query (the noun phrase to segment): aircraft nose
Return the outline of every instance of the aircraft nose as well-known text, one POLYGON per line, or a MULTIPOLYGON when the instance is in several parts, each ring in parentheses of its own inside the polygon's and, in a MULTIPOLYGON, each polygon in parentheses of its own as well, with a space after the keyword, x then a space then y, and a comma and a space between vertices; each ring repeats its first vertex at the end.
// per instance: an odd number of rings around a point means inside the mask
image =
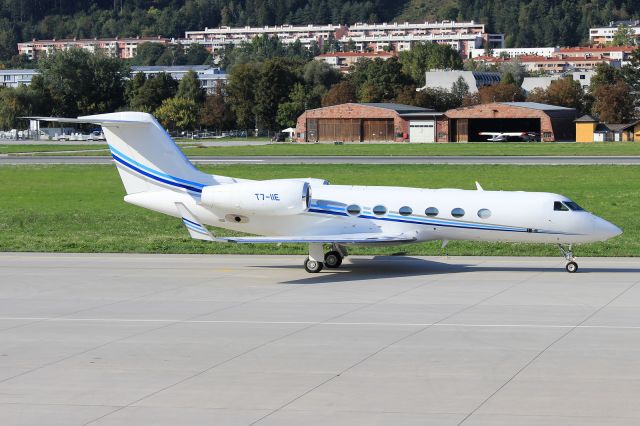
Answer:
POLYGON ((602 237, 603 240, 606 240, 615 237, 619 235, 623 232, 620 228, 613 224, 601 218, 596 218, 596 226, 597 234, 602 237))

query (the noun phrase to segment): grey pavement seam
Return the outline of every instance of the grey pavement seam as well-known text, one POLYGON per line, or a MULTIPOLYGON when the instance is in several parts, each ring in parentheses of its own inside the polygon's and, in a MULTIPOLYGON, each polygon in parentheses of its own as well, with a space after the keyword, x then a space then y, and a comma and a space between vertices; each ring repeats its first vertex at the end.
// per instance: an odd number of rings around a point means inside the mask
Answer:
POLYGON ((492 398, 513 381, 516 377, 537 360, 548 350, 575 330, 579 326, 583 324, 630 290, 640 282, 640 281, 636 281, 636 282, 627 287, 611 299, 605 304, 598 308, 588 315, 580 322, 561 335, 540 351, 531 359, 520 368, 497 389, 485 399, 464 418, 457 425, 461 425, 464 423, 492 398))

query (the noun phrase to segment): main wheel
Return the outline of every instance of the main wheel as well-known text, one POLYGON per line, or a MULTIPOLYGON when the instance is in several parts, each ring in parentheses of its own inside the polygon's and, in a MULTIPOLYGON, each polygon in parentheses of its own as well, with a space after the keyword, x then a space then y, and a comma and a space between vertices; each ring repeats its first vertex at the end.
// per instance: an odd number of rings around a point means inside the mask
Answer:
POLYGON ((324 265, 328 268, 337 268, 341 266, 343 258, 338 251, 330 251, 325 254, 324 261, 324 265))
POLYGON ((565 269, 566 267, 567 272, 571 273, 575 273, 578 269, 578 265, 576 262, 572 261, 567 263, 565 269))
POLYGON ((320 272, 323 268, 323 263, 318 261, 307 258, 304 263, 304 267, 307 272, 312 273, 316 273, 320 272))

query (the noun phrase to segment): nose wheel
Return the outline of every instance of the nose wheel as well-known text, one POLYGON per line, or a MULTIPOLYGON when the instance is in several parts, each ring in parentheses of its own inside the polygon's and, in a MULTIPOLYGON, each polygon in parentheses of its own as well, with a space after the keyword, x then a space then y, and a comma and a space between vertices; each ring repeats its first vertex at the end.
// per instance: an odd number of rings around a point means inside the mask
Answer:
POLYGON ((576 261, 576 257, 573 254, 571 244, 566 248, 561 244, 557 244, 560 250, 567 261, 565 268, 567 272, 571 273, 575 273, 578 269, 578 265, 576 261))

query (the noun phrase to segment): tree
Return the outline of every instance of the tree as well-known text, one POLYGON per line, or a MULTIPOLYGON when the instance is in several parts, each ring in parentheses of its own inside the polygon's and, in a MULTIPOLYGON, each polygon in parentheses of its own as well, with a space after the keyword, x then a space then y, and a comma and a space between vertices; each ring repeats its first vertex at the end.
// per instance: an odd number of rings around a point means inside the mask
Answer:
POLYGON ((52 100, 52 112, 57 115, 66 116, 73 116, 116 111, 125 104, 124 93, 124 79, 129 76, 129 68, 119 59, 109 57, 101 52, 92 53, 79 49, 71 49, 50 54, 39 61, 38 67, 52 100))
POLYGON ((614 35, 611 44, 615 46, 630 46, 636 44, 635 32, 630 28, 624 25, 619 25, 614 35))
POLYGON ((631 90, 631 94, 634 100, 634 105, 636 108, 640 108, 640 48, 636 48, 631 54, 627 65, 622 68, 622 75, 624 80, 629 86, 631 90))
POLYGON ((228 97, 231 109, 236 116, 238 125, 242 128, 253 128, 255 125, 255 115, 254 111, 255 101, 255 90, 258 81, 259 67, 257 64, 242 64, 234 67, 229 74, 229 80, 227 86, 228 97))
POLYGON ((526 72, 524 67, 519 59, 515 58, 507 62, 503 62, 498 66, 498 70, 501 74, 501 80, 507 83, 516 85, 521 86, 525 76, 526 72))
POLYGON ((269 59, 262 64, 257 82, 255 88, 255 112, 257 120, 257 127, 260 129, 275 130, 277 127, 276 119, 278 107, 281 103, 285 102, 289 95, 290 90, 299 79, 291 70, 290 63, 282 59, 269 59))
POLYGON ((169 74, 163 72, 151 77, 147 78, 141 86, 134 90, 130 91, 129 105, 133 110, 145 112, 151 112, 159 108, 163 101, 176 95, 178 84, 169 74))
POLYGON ((596 88, 593 94, 595 99, 592 109, 592 113, 600 118, 600 120, 606 123, 625 123, 634 118, 635 111, 633 105, 633 99, 630 93, 630 88, 628 84, 622 80, 618 80, 616 83, 608 85, 601 85, 596 88))
POLYGON ((201 85, 200 81, 196 73, 192 70, 189 70, 183 77, 179 82, 176 95, 177 97, 187 99, 193 100, 196 104, 203 104, 205 97, 205 92, 201 85))
POLYGON ((463 77, 459 77, 456 81, 452 86, 451 90, 451 94, 455 97, 457 105, 458 106, 462 105, 464 98, 469 95, 469 86, 466 82, 463 77))
POLYGON ((380 58, 375 58, 374 60, 362 59, 357 62, 350 74, 349 78, 356 89, 357 98, 361 102, 380 102, 393 100, 400 89, 406 85, 411 83, 410 78, 402 73, 402 66, 397 58, 391 58, 385 61, 380 58))
POLYGON ((545 102, 549 104, 554 105, 577 109, 579 111, 583 111, 584 105, 584 92, 579 82, 574 81, 572 77, 567 77, 552 81, 546 91, 545 102))
POLYGON ((311 95, 303 84, 299 83, 295 83, 293 88, 289 96, 289 100, 278 105, 276 120, 279 125, 283 127, 294 127, 296 124, 297 118, 307 109, 311 107, 315 107, 315 105, 311 106, 309 104, 309 99, 311 95))
POLYGON ((0 90, 0 128, 2 129, 9 130, 18 127, 19 117, 31 115, 33 111, 32 106, 33 97, 31 92, 25 87, 20 87, 16 89, 8 88, 0 90))
POLYGON ((165 99, 159 108, 155 111, 155 115, 160 122, 164 127, 169 129, 188 130, 194 129, 198 122, 199 107, 193 100, 177 97, 165 99))
POLYGON ((495 102, 513 102, 524 101, 525 99, 524 93, 520 87, 514 84, 510 84, 502 82, 494 85, 480 87, 476 94, 470 95, 465 98, 463 103, 465 106, 490 103, 495 102))
POLYGON ((350 81, 345 80, 332 86, 326 94, 322 97, 321 104, 323 107, 347 103, 356 102, 356 92, 354 87, 350 81))
POLYGON ((425 85, 425 72, 434 69, 451 69, 458 70, 463 69, 463 63, 459 52, 448 45, 444 45, 433 43, 417 43, 411 50, 401 52, 399 58, 402 65, 402 71, 407 75, 419 86, 425 85))
POLYGON ((204 104, 201 111, 200 120, 200 124, 203 126, 221 130, 233 128, 235 123, 235 117, 228 102, 225 100, 223 85, 218 85, 215 90, 214 94, 206 97, 204 104))
POLYGON ((211 56, 207 50, 203 45, 196 43, 192 43, 186 51, 185 60, 186 65, 202 65, 208 62, 211 56))
POLYGON ((157 64, 159 59, 164 53, 167 49, 167 47, 159 43, 151 42, 146 42, 139 45, 136 50, 136 54, 131 61, 132 65, 139 66, 153 66, 157 64))

